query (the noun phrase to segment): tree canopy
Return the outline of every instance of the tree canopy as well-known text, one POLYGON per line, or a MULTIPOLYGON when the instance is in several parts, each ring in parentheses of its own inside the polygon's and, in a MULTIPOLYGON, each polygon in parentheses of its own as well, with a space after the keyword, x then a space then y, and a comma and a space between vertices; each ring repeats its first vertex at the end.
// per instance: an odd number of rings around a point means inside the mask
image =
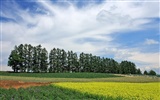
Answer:
MULTIPOLYGON (((104 73, 108 73, 127 74, 142 74, 140 69, 137 69, 135 64, 133 62, 127 61, 123 61, 120 63, 111 58, 106 58, 82 52, 78 56, 76 52, 71 51, 67 51, 67 53, 64 49, 54 48, 48 53, 48 51, 40 45, 36 46, 32 46, 31 44, 20 44, 19 46, 15 46, 14 50, 11 51, 8 62, 8 66, 11 66, 15 73, 16 72, 52 72, 56 73, 63 72, 89 72, 104 73)), ((154 71, 150 71, 149 73, 151 74, 155 74, 154 71)))
POLYGON ((150 70, 148 74, 151 75, 156 75, 156 72, 152 70, 150 70))

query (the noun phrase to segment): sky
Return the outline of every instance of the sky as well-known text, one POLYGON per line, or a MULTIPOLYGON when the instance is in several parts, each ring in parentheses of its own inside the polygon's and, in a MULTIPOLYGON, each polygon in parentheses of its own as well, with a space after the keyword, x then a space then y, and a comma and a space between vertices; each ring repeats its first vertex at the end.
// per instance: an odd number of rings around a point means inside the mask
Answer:
POLYGON ((89 1, 81 0, 0 0, 1 5, 0 7, 1 45, 1 56, 0 60, 1 66, 0 70, 11 70, 11 68, 7 66, 7 63, 10 52, 13 50, 15 45, 25 44, 31 44, 34 46, 40 44, 48 50, 48 52, 55 47, 56 48, 60 48, 66 50, 66 51, 71 50, 78 53, 84 52, 103 57, 112 58, 119 62, 119 63, 124 60, 127 60, 135 63, 137 68, 139 68, 143 71, 146 70, 148 71, 152 69, 153 70, 160 74, 160 65, 159 61, 160 53, 160 40, 159 42, 160 36, 160 28, 159 24, 160 20, 160 4, 159 0, 87 0, 89 1))

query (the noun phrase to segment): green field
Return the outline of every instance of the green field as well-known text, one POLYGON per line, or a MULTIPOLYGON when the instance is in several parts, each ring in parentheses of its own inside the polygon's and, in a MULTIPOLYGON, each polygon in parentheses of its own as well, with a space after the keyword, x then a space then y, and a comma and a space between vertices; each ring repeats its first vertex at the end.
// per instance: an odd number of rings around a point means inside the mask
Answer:
POLYGON ((85 94, 83 93, 68 89, 66 89, 50 85, 48 86, 44 86, 30 87, 25 89, 21 88, 20 88, 17 90, 13 88, 6 90, 8 89, 4 89, 0 88, 1 89, 0 94, 0 100, 83 100, 81 99, 86 100, 91 100, 104 99, 102 100, 106 99, 105 97, 96 95, 92 95, 85 93, 85 94))
POLYGON ((118 77, 122 77, 117 75, 112 74, 100 73, 14 73, 4 72, 0 72, 0 76, 12 76, 25 77, 29 77, 44 78, 105 78, 118 77))
POLYGON ((29 82, 134 82, 138 83, 151 82, 159 82, 160 80, 160 78, 155 76, 151 76, 135 75, 121 75, 115 74, 117 75, 112 74, 98 73, 11 73, 1 72, 0 75, 0 80, 13 80, 29 82))

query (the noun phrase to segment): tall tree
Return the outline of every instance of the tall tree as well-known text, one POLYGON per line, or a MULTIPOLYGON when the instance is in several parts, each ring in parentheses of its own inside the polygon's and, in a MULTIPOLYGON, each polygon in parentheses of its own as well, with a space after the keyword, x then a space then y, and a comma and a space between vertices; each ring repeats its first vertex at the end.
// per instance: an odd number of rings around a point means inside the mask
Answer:
POLYGON ((28 69, 28 45, 26 44, 24 45, 23 46, 23 60, 24 60, 23 64, 24 68, 24 72, 26 72, 28 69))
POLYGON ((17 51, 17 46, 15 46, 15 50, 12 50, 10 55, 9 58, 8 62, 8 66, 11 66, 14 71, 14 72, 18 72, 18 71, 20 68, 19 64, 21 61, 20 57, 17 51))
POLYGON ((101 72, 101 58, 98 56, 96 56, 95 65, 96 63, 95 72, 101 72))
POLYGON ((80 70, 78 59, 77 53, 73 53, 72 60, 73 58, 72 62, 73 60, 73 66, 72 64, 73 68, 72 71, 77 72, 81 71, 80 70))
POLYGON ((31 72, 33 67, 32 68, 33 60, 33 46, 29 44, 28 47, 28 55, 27 59, 26 59, 28 64, 27 71, 27 72, 31 72))
POLYGON ((137 71, 138 72, 136 73, 141 75, 142 73, 140 69, 138 67, 137 71))
POLYGON ((112 73, 118 73, 118 62, 113 59, 110 59, 109 62, 109 72, 112 73))
POLYGON ((25 72, 26 68, 25 70, 25 57, 24 59, 25 55, 24 52, 24 48, 23 44, 20 44, 17 49, 20 59, 19 66, 20 66, 20 70, 21 72, 25 72))
POLYGON ((83 52, 81 53, 80 54, 79 61, 80 71, 84 72, 82 71, 84 71, 84 67, 85 59, 84 60, 85 57, 83 52))
POLYGON ((74 67, 73 64, 73 51, 68 51, 67 62, 68 60, 68 65, 67 70, 70 72, 72 72, 74 68, 72 67, 74 67))
POLYGON ((67 54, 63 48, 61 51, 61 64, 62 72, 68 71, 67 70, 67 54))
POLYGON ((85 54, 84 59, 85 59, 84 68, 84 72, 89 72, 90 66, 90 59, 89 54, 85 54))
POLYGON ((57 71, 58 67, 57 69, 58 58, 57 55, 58 57, 57 53, 57 49, 55 48, 53 48, 50 53, 49 56, 49 63, 50 65, 49 72, 59 72, 57 71))
POLYGON ((41 72, 47 72, 48 66, 48 60, 47 62, 48 57, 48 53, 46 49, 44 47, 41 51, 40 58, 40 68, 41 72))
POLYGON ((37 48, 35 47, 33 47, 33 56, 32 67, 33 65, 32 70, 34 72, 38 72, 38 65, 39 67, 38 57, 37 48))
POLYGON ((150 70, 148 74, 151 75, 156 75, 156 72, 152 70, 150 70))
POLYGON ((144 74, 144 75, 148 75, 148 73, 145 69, 144 74))
POLYGON ((119 70, 120 74, 135 74, 136 72, 136 67, 134 63, 127 61, 122 61, 120 64, 120 72, 119 70))
POLYGON ((57 72, 62 72, 62 50, 58 48, 57 49, 57 53, 56 51, 57 55, 57 62, 56 66, 57 72))

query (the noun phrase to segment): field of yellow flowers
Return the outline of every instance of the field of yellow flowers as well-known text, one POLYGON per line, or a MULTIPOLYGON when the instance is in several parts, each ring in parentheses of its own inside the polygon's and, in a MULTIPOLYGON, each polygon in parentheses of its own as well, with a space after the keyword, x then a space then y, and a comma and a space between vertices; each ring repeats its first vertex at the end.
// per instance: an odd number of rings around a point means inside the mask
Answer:
POLYGON ((72 82, 67 82, 63 83, 54 83, 53 85, 60 87, 61 87, 74 90, 79 92, 102 96, 115 98, 123 98, 125 100, 160 100, 160 84, 159 82, 151 83, 133 83, 115 82, 80 82, 76 83, 72 82))

